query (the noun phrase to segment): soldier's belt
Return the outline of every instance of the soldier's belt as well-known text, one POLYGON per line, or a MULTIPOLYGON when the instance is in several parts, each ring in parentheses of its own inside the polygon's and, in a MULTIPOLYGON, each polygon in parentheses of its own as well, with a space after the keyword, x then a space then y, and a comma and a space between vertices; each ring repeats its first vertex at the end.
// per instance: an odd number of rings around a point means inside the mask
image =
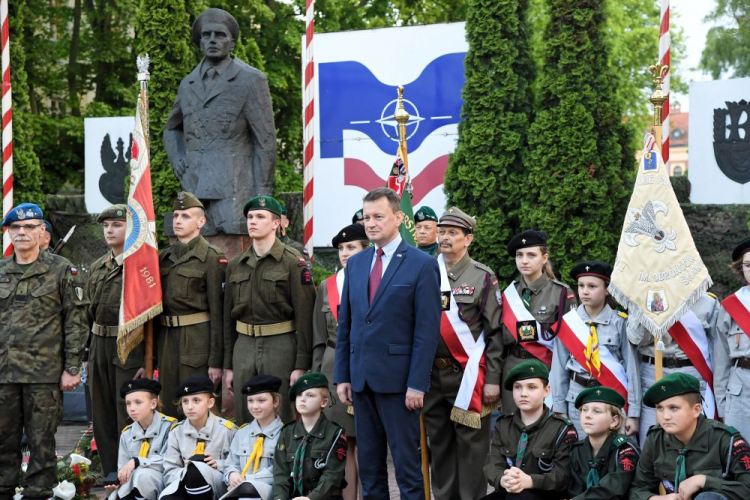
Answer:
POLYGON ((287 321, 273 324, 263 325, 253 325, 244 323, 240 321, 236 321, 236 331, 241 334, 255 337, 270 336, 288 333, 295 331, 296 328, 294 320, 287 321))
POLYGON ((162 326, 173 327, 181 327, 194 325, 204 323, 210 321, 210 317, 209 312, 201 312, 187 315, 173 316, 164 316, 166 315, 159 316, 159 321, 162 326))
POLYGON ((94 323, 92 327, 92 331, 95 335, 105 337, 117 337, 119 326, 105 326, 94 323))
POLYGON ((532 354, 527 350, 520 345, 521 344, 515 343, 510 350, 510 354, 517 358, 523 359, 527 359, 534 358, 533 354, 532 354))

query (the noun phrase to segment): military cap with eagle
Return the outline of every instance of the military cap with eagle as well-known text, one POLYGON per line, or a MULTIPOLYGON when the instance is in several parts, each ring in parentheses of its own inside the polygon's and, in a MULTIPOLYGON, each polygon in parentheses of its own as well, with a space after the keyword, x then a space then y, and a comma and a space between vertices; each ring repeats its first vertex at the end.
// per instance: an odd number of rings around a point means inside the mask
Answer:
POLYGON ((259 195, 248 200, 244 206, 243 213, 246 216, 249 211, 264 210, 271 212, 279 216, 282 216, 282 206, 280 202, 271 196, 265 195, 259 195))
POLYGON ((107 208, 99 214, 96 220, 99 224, 107 220, 126 220, 127 216, 127 206, 123 204, 116 204, 118 205, 113 205, 107 208))
POLYGON ((178 194, 174 201, 173 206, 173 210, 185 210, 191 208, 198 208, 205 209, 204 205, 200 201, 195 195, 189 192, 183 191, 178 194))
POLYGON ((431 221, 438 222, 438 218, 435 211, 431 207, 427 206, 421 206, 414 214, 414 218, 417 223, 427 221, 431 221))
POLYGON ((21 203, 9 211, 3 220, 2 226, 7 226, 14 222, 16 222, 31 219, 43 219, 43 212, 38 205, 31 203, 21 203))
POLYGON ((454 206, 449 208, 440 218, 438 223, 438 227, 450 226, 462 228, 472 232, 476 227, 476 219, 454 206))

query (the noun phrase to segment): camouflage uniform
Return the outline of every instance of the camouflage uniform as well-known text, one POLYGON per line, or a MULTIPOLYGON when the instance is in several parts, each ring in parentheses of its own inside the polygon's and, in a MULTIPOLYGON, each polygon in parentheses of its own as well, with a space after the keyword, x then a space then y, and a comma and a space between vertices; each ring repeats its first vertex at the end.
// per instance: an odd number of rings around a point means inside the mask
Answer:
POLYGON ((13 257, 0 260, 0 409, 0 499, 11 499, 18 482, 22 459, 20 445, 24 429, 29 441, 31 456, 26 474, 20 481, 26 498, 51 497, 52 487, 58 482, 56 472, 55 433, 62 418, 62 401, 60 381, 64 369, 78 368, 81 363, 87 331, 85 308, 88 302, 85 297, 81 278, 68 260, 48 252, 40 252, 38 259, 24 270, 13 257))

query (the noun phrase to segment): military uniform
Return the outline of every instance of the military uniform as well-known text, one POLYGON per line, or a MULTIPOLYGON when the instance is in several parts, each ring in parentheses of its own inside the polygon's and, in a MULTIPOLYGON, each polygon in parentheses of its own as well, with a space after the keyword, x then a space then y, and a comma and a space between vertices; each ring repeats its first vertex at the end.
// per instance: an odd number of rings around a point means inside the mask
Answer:
POLYGON ((288 235, 284 235, 279 238, 282 243, 298 251, 302 255, 307 255, 307 251, 302 243, 292 239, 288 235))
POLYGON ((627 498, 627 492, 635 473, 639 455, 637 445, 625 436, 611 433, 595 456, 588 437, 571 445, 570 453, 571 475, 571 481, 568 490, 568 497, 572 500, 619 500, 627 498), (591 485, 587 479, 594 475, 591 471, 595 471, 596 480, 591 485))
MULTIPOLYGON (((23 432, 27 434, 31 455, 28 469, 21 481, 25 498, 52 497, 52 487, 57 484, 55 442, 55 433, 62 418, 61 376, 64 369, 76 373, 81 363, 87 335, 86 314, 87 300, 84 293, 81 277, 68 260, 48 252, 41 251, 37 260, 31 264, 22 266, 17 264, 15 256, 0 261, 0 409, 0 499, 9 500, 14 495, 21 466, 21 443, 23 432)), ((41 210, 35 206, 30 217, 24 207, 32 204, 23 204, 18 207, 28 219, 42 219, 41 210)))
MULTIPOLYGON (((724 308, 719 309, 716 325, 716 334, 714 352, 714 384, 716 400, 719 412, 719 416, 723 418, 725 423, 738 429, 743 436, 750 435, 750 385, 750 336, 740 328, 724 308)), ((748 293, 748 290, 742 290, 737 293, 748 293)))
MULTIPOLYGON (((222 250, 206 241, 202 236, 198 235, 186 244, 177 241, 160 252, 160 271, 163 294, 163 313, 159 318, 160 332, 157 338, 157 353, 159 376, 166 394, 171 395, 185 378, 195 375, 207 375, 209 367, 222 369, 225 365, 223 338, 223 314, 224 280, 227 261, 222 250)), ((179 210, 203 206, 191 193, 180 193, 172 208, 179 210)), ((166 413, 175 416, 179 416, 173 405, 167 405, 166 413)))
MULTIPOLYGON (((118 357, 117 340, 123 280, 122 256, 116 256, 110 251, 91 265, 88 277, 86 294, 90 299, 88 310, 88 322, 90 330, 88 356, 88 383, 91 395, 94 436, 97 443, 104 476, 116 471, 118 456, 116 450, 120 431, 126 425, 128 418, 126 407, 123 399, 117 397, 117 392, 124 382, 134 378, 137 371, 144 366, 145 345, 142 341, 129 354, 124 364, 118 357)), ((101 223, 108 219, 125 221, 127 207, 123 205, 115 205, 102 212, 96 220, 101 223)))
MULTIPOLYGON (((641 388, 644 393, 655 383, 654 349, 654 336, 642 326, 629 323, 628 328, 628 337, 631 342, 636 345, 640 361, 641 388)), ((669 334, 665 333, 662 337, 665 349, 662 353, 663 357, 663 376, 679 372, 695 376, 700 382, 701 395, 706 396, 707 384, 684 352, 669 334)), ((715 326, 718 309, 718 304, 714 297, 708 294, 703 294, 691 309, 701 322, 707 336, 709 349, 713 351, 715 335, 715 326)), ((656 423, 655 409, 643 406, 641 410, 640 428, 639 435, 642 447, 649 429, 656 423)))
MULTIPOLYGON (((421 206, 414 214, 414 218, 415 224, 430 221, 437 223, 438 222, 438 218, 434 210, 428 206, 421 206)), ((437 240, 431 244, 424 246, 418 244, 416 248, 430 255, 437 257, 439 254, 439 246, 437 240)))
MULTIPOLYGON (((457 411, 454 407, 464 374, 464 369, 451 352, 442 335, 439 340, 430 381, 430 390, 425 394, 423 413, 425 426, 430 437, 430 449, 432 453, 432 487, 436 500, 471 500, 480 498, 486 494, 482 471, 484 460, 489 448, 491 419, 489 413, 496 408, 483 405, 481 414, 473 426, 452 417, 457 411)), ((484 383, 500 385, 503 347, 501 333, 498 281, 491 269, 475 261, 467 253, 445 273, 461 318, 468 327, 475 342, 484 332, 486 373, 484 383)), ((473 218, 454 207, 441 217, 438 227, 451 226, 473 230, 476 224, 473 218)))

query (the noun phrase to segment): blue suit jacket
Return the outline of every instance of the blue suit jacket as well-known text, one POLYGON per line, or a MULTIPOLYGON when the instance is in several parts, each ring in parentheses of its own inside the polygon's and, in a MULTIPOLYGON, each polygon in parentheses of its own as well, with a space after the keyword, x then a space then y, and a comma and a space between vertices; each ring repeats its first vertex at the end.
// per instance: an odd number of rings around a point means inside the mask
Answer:
POLYGON ((407 388, 428 392, 431 371, 440 334, 441 302, 439 270, 436 259, 401 241, 389 263, 372 304, 368 304, 368 285, 371 265, 375 248, 370 248, 351 257, 347 264, 340 308, 334 371, 334 383, 351 383, 353 391, 362 392, 366 383, 372 391, 384 393, 405 393, 407 388))

